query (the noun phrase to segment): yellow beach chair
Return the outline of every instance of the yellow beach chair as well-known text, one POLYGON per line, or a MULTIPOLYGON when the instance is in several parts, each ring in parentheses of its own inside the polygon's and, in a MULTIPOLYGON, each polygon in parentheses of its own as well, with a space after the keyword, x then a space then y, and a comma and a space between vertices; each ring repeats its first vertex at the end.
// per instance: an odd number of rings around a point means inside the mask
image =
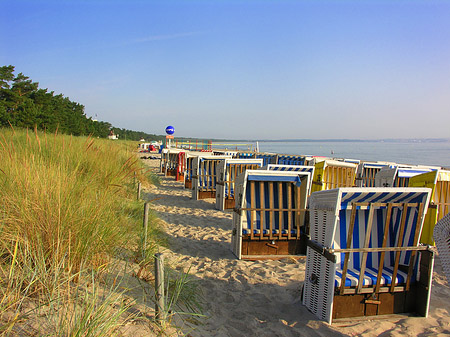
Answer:
POLYGON ((353 163, 349 163, 332 160, 325 160, 315 164, 314 178, 312 184, 312 192, 326 190, 343 187, 353 187, 355 182, 356 172, 358 164, 353 163))
POLYGON ((432 193, 428 212, 425 219, 420 242, 424 244, 434 245, 435 243, 433 239, 433 232, 435 224, 445 216, 450 210, 450 171, 442 170, 437 170, 421 174, 410 178, 408 187, 428 187, 432 189, 432 193))

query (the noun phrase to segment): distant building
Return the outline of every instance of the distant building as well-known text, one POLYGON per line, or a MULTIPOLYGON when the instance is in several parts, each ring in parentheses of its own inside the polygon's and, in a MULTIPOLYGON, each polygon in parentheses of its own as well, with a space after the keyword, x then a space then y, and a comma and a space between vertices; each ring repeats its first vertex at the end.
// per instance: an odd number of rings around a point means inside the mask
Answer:
POLYGON ((110 130, 110 132, 108 136, 108 139, 115 140, 119 139, 119 135, 115 135, 113 131, 114 130, 110 130))

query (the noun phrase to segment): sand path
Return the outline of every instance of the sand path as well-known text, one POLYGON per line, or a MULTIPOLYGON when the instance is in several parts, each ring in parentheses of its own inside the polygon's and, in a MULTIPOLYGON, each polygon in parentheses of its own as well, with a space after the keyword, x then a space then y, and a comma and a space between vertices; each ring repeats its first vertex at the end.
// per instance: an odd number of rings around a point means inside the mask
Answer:
MULTIPOLYGON (((430 313, 428 318, 400 316, 393 316, 372 320, 364 319, 343 321, 330 326, 320 321, 301 304, 300 290, 304 280, 306 258, 301 260, 285 259, 278 261, 247 261, 237 260, 230 250, 232 213, 215 210, 213 199, 196 201, 191 199, 191 191, 183 189, 183 183, 161 176, 161 185, 153 187, 144 193, 143 198, 147 200, 153 200, 152 207, 163 221, 164 229, 168 235, 170 249, 165 250, 165 256, 175 268, 182 268, 197 279, 204 296, 204 312, 207 318, 189 334, 193 336, 314 336, 357 335, 364 334, 368 336, 389 335, 429 335, 450 334, 450 289, 437 260, 430 313)), ((144 160, 148 165, 155 168, 159 166, 159 160, 144 160)))

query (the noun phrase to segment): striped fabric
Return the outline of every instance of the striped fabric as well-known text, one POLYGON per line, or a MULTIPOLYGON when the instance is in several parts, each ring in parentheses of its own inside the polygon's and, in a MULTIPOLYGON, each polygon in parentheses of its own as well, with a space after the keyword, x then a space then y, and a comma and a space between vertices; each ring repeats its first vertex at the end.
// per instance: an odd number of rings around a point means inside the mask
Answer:
MULTIPOLYGON (((269 227, 271 212, 265 211, 265 209, 270 209, 269 188, 269 182, 272 181, 281 182, 282 205, 278 199, 279 191, 279 184, 273 184, 273 196, 274 194, 273 205, 273 209, 295 209, 295 189, 293 188, 288 189, 288 183, 290 186, 292 182, 297 182, 300 178, 293 176, 268 176, 248 175, 248 181, 250 182, 254 180, 255 196, 261 196, 261 181, 263 186, 264 200, 258 197, 255 198, 255 209, 263 209, 259 211, 246 210, 247 218, 246 228, 243 226, 243 234, 250 234, 252 214, 253 211, 254 230, 254 234, 259 234, 261 229, 261 217, 263 217, 264 228, 263 229, 263 234, 269 234, 269 227), (288 204, 289 190, 290 192, 291 205, 288 204)), ((289 219, 289 212, 291 220, 295 218, 295 212, 281 211, 281 227, 280 224, 280 212, 275 210, 272 214, 274 223, 273 230, 273 234, 278 234, 281 228, 282 234, 286 234, 289 229, 288 223, 289 219)), ((251 208, 251 189, 248 182, 246 192, 246 203, 245 208, 251 208)), ((296 234, 296 231, 291 231, 291 234, 296 234)))
POLYGON ((312 176, 314 170, 314 166, 293 165, 280 165, 270 164, 267 166, 267 170, 279 171, 306 172, 310 172, 312 176))
POLYGON ((288 155, 279 155, 277 164, 284 165, 304 165, 305 161, 305 157, 304 156, 288 155))
POLYGON ((304 223, 308 186, 310 183, 310 172, 277 172, 265 170, 247 170, 244 176, 239 176, 244 182, 239 184, 239 194, 243 196, 240 206, 241 210, 239 218, 240 226, 240 231, 244 234, 259 235, 267 235, 266 239, 278 234, 279 236, 286 235, 288 239, 296 239, 300 234, 298 231, 304 223))
MULTIPOLYGON (((386 192, 382 193, 378 192, 366 193, 358 192, 354 193, 342 193, 339 214, 339 222, 335 232, 333 249, 347 248, 347 240, 351 217, 351 202, 415 203, 425 203, 427 199, 427 194, 419 192, 386 192)), ((391 220, 388 228, 387 247, 396 247, 400 239, 402 246, 413 246, 419 207, 407 207, 406 223, 403 237, 399 239, 399 234, 403 210, 403 206, 392 208, 391 220)), ((375 209, 368 248, 382 247, 387 207, 383 206, 375 209)), ((360 207, 356 212, 351 248, 363 248, 365 240, 369 214, 369 209, 360 207)), ((361 266, 362 252, 349 253, 349 263, 345 286, 358 286, 359 274, 361 266)), ((363 285, 375 285, 379 266, 380 252, 368 252, 363 285)), ((393 269, 396 252, 385 252, 384 265, 381 284, 390 284, 392 280, 393 269)), ((335 284, 337 288, 341 283, 342 271, 344 264, 345 253, 339 253, 337 259, 335 284)), ((400 265, 409 265, 411 252, 400 252, 400 265)), ((399 269, 396 278, 396 283, 405 283, 407 275, 399 269)), ((415 272, 411 281, 414 281, 415 272)), ((415 271, 417 272, 417 265, 415 271)))

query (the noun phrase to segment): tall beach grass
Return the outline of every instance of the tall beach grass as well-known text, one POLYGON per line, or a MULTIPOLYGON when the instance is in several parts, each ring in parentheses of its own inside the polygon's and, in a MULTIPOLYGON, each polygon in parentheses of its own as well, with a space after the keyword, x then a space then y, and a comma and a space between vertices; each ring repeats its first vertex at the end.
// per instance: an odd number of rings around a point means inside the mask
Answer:
MULTIPOLYGON (((144 171, 133 151, 133 143, 115 142, 85 137, 74 137, 63 135, 51 135, 35 131, 6 129, 0 130, 0 333, 8 333, 14 330, 14 325, 27 319, 28 311, 24 308, 31 298, 35 306, 48 305, 65 297, 71 284, 79 284, 83 274, 96 275, 106 266, 119 248, 135 249, 142 235, 142 205, 136 198, 134 183, 137 179, 145 184, 152 179, 144 171)), ((79 329, 79 323, 70 322, 79 329)), ((117 315, 112 315, 113 319, 118 319, 117 315)))

